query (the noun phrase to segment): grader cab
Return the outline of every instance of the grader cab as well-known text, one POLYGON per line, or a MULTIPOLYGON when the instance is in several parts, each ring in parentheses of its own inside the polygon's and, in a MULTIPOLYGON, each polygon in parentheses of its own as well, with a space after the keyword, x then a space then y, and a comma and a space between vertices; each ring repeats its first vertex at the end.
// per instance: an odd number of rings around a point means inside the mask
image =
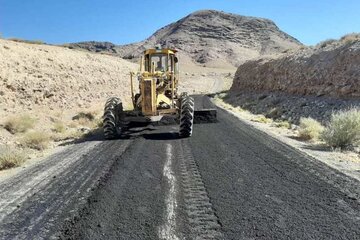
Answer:
POLYGON ((138 73, 130 73, 131 91, 131 97, 133 110, 124 110, 120 99, 116 97, 109 98, 105 105, 103 120, 103 124, 104 134, 106 139, 112 139, 116 138, 136 123, 144 125, 160 121, 165 116, 174 118, 179 124, 179 137, 188 137, 192 135, 194 119, 198 115, 203 119, 208 117, 213 120, 216 116, 216 109, 210 109, 195 111, 194 104, 194 99, 186 93, 178 94, 179 74, 178 59, 176 55, 177 51, 173 49, 157 47, 154 49, 145 50, 140 62, 140 69, 138 73), (139 91, 135 94, 134 82, 138 81, 139 91))

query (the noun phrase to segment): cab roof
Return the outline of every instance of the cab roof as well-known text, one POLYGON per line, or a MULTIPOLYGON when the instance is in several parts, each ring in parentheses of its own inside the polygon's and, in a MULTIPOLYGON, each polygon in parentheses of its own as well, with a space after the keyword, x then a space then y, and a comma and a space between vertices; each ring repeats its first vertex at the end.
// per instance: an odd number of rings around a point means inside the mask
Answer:
POLYGON ((178 50, 167 48, 164 48, 160 49, 148 49, 144 51, 145 56, 147 54, 154 54, 158 53, 163 54, 174 54, 179 51, 176 51, 178 50))

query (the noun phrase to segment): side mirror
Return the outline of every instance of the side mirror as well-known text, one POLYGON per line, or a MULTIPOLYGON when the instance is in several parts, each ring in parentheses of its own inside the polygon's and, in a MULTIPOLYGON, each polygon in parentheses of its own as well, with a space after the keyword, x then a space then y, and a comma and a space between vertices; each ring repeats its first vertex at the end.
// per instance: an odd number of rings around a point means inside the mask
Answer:
POLYGON ((174 62, 177 63, 178 63, 178 58, 176 57, 174 57, 174 62))

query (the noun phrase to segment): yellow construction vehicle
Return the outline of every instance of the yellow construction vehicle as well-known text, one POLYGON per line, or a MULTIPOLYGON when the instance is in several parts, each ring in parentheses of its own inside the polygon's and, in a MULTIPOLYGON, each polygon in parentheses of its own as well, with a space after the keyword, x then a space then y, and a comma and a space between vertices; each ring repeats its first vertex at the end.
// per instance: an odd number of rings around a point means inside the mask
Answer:
POLYGON ((130 73, 131 89, 131 97, 133 106, 133 110, 124 111, 121 100, 116 97, 109 98, 105 105, 103 120, 103 125, 104 135, 106 139, 114 139, 121 135, 134 124, 142 124, 142 125, 160 121, 165 115, 174 118, 180 124, 179 133, 179 137, 188 137, 192 135, 194 119, 198 116, 202 119, 210 119, 209 121, 216 119, 216 109, 211 109, 199 110, 195 111, 194 104, 194 99, 186 93, 178 94, 179 72, 177 52, 176 49, 162 48, 158 46, 154 49, 145 50, 143 55, 140 60, 140 71, 137 73, 130 73), (134 89, 134 82, 136 79, 139 84, 139 92, 135 94, 134 89))

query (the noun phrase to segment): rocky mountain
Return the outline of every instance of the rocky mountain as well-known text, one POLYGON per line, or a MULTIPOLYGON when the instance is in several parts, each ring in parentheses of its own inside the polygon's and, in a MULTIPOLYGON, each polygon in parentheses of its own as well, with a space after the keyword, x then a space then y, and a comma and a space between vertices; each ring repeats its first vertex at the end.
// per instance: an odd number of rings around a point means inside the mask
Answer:
POLYGON ((89 42, 85 43, 71 44, 71 47, 87 49, 91 51, 106 52, 112 52, 124 58, 130 59, 138 57, 144 49, 153 47, 157 44, 168 47, 179 49, 182 56, 196 63, 208 66, 222 66, 231 65, 236 66, 250 59, 265 55, 271 55, 281 53, 290 49, 296 49, 303 45, 299 41, 279 29, 271 20, 260 18, 244 16, 212 10, 201 10, 193 13, 156 31, 153 35, 141 42, 119 46, 108 45, 105 49, 103 43, 89 42))

